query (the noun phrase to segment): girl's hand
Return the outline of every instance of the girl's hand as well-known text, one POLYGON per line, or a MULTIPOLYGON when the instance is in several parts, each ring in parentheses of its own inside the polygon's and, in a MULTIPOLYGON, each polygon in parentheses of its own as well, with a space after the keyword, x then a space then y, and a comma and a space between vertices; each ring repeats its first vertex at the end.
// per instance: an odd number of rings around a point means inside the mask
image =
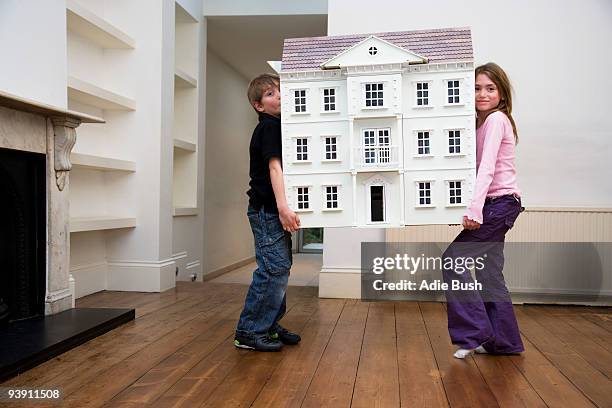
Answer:
POLYGON ((464 229, 471 230, 475 230, 479 228, 481 224, 476 221, 471 220, 466 217, 468 216, 463 216, 463 225, 464 229))

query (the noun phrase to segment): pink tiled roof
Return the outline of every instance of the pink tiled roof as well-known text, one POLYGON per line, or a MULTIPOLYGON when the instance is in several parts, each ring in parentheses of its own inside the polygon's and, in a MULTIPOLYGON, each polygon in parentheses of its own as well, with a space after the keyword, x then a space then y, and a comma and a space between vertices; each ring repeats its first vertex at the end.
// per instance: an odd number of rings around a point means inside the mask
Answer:
POLYGON ((406 31, 335 36, 330 36, 299 38, 286 39, 284 43, 282 61, 282 71, 313 70, 320 69, 320 65, 342 52, 372 35, 412 52, 427 58, 429 62, 473 60, 471 33, 470 29, 466 27, 452 28, 406 31))

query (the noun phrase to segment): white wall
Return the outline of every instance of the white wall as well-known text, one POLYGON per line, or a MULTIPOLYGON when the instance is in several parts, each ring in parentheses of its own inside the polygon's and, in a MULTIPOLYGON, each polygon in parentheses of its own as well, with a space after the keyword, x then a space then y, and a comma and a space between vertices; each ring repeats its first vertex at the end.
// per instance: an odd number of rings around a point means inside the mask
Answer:
POLYGON ((505 2, 486 0, 474 0, 467 5, 451 0, 438 0, 426 2, 407 2, 396 0, 380 0, 373 8, 371 2, 362 0, 329 0, 328 35, 461 26, 471 26, 476 63, 497 62, 506 70, 516 91, 514 115, 521 139, 517 151, 517 170, 525 204, 529 206, 567 207, 612 207, 612 184, 608 181, 612 170, 612 117, 609 113, 608 93, 612 86, 612 56, 607 51, 612 33, 612 2, 605 0, 587 0, 580 2, 559 2, 554 0, 505 2))
POLYGON ((22 97, 63 108, 67 107, 66 76, 66 9, 64 0, 1 0, 0 5, 0 49, 2 53, 0 67, 0 90, 22 97))
POLYGON ((256 15, 296 15, 323 14, 327 14, 328 0, 295 1, 275 0, 261 0, 257 1, 247 0, 234 0, 230 1, 224 0, 203 0, 204 14, 207 16, 220 16, 243 15, 251 16, 256 15))
MULTIPOLYGON (((508 72, 516 92, 514 113, 521 139, 517 151, 517 169, 525 205, 553 207, 612 207, 612 184, 608 181, 612 170, 612 119, 606 99, 612 84, 612 56, 606 52, 612 33, 612 3, 606 0, 588 0, 581 2, 558 2, 553 0, 504 2, 487 0, 473 0, 469 5, 451 0, 434 0, 427 2, 408 2, 397 0, 379 0, 374 8, 371 2, 363 0, 329 0, 328 35, 464 26, 471 26, 476 63, 497 62, 508 72)), ((350 270, 359 267, 359 260, 353 254, 358 253, 360 241, 384 241, 384 231, 341 229, 328 229, 325 233, 323 268, 320 280, 322 296, 359 296, 358 276, 350 270), (335 279, 341 271, 349 272, 346 279, 335 279), (340 287, 346 284, 353 289, 344 290, 340 287)))
POLYGON ((252 132, 257 123, 257 115, 248 102, 246 95, 249 80, 241 75, 234 69, 209 50, 207 54, 206 146, 205 171, 205 253, 204 274, 224 267, 253 256, 253 240, 246 214, 248 199, 247 195, 249 176, 249 145, 252 132))

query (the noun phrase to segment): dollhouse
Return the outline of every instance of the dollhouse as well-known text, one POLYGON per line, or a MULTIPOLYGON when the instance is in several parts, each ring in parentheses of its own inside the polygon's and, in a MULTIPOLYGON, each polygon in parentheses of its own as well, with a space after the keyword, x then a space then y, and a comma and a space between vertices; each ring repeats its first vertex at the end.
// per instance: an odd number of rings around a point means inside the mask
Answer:
POLYGON ((280 72, 282 104, 283 164, 287 202, 299 215, 303 227, 394 227, 410 225, 459 223, 471 197, 475 175, 474 68, 470 28, 451 28, 426 30, 290 39, 285 40, 280 72))

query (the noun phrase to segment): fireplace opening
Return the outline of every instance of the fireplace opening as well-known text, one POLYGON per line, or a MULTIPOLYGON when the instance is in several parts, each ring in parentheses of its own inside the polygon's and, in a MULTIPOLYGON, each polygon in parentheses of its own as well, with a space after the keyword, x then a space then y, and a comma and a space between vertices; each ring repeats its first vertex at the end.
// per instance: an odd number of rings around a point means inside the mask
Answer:
POLYGON ((5 325, 13 321, 28 319, 44 315, 44 301, 46 281, 46 189, 45 185, 46 165, 46 156, 42 154, 0 148, 0 324, 5 325))

